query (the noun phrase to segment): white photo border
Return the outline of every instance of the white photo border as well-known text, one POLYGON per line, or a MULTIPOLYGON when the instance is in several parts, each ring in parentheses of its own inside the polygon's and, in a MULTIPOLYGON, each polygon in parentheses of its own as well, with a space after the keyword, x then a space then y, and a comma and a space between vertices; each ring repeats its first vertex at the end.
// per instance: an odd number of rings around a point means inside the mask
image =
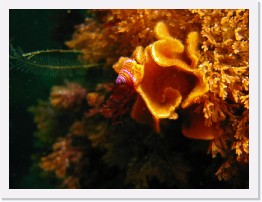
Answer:
POLYGON ((0 181, 0 188, 1 198, 8 199, 16 199, 20 198, 27 199, 35 199, 39 198, 50 199, 74 199, 78 198, 93 199, 259 199, 260 195, 259 188, 260 184, 259 157, 259 110, 259 82, 258 78, 259 74, 258 50, 258 18, 259 16, 258 11, 259 5, 257 1, 253 0, 185 0, 181 1, 163 0, 128 0, 130 1, 110 0, 96 0, 91 3, 87 0, 46 0, 42 1, 30 0, 9 0, 7 1, 1 0, 0 9, 0 22, 1 28, 0 37, 1 43, 0 47, 1 67, 0 79, 1 99, 0 111, 1 117, 1 132, 0 149, 1 161, 0 172, 1 176, 0 181), (131 9, 138 8, 144 9, 149 8, 153 9, 157 8, 164 9, 188 9, 190 5, 190 9, 238 9, 240 8, 249 9, 249 31, 250 41, 249 45, 250 53, 249 59, 250 65, 250 109, 249 132, 250 136, 249 175, 249 189, 154 189, 76 189, 78 190, 66 189, 9 189, 9 93, 9 9, 93 9, 97 8, 106 9, 114 9, 127 8, 131 9))

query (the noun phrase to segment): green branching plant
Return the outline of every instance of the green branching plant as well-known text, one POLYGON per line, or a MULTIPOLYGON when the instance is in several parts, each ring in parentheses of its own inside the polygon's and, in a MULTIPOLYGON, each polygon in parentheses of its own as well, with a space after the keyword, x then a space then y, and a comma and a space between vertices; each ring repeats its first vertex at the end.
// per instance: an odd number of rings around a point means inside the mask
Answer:
POLYGON ((9 53, 10 63, 10 70, 15 69, 20 70, 26 72, 30 72, 39 75, 67 76, 71 76, 75 74, 81 74, 85 73, 88 69, 102 66, 102 63, 96 64, 92 64, 84 62, 81 57, 84 52, 79 50, 50 49, 45 50, 41 50, 25 53, 19 48, 17 48, 11 45, 9 53))

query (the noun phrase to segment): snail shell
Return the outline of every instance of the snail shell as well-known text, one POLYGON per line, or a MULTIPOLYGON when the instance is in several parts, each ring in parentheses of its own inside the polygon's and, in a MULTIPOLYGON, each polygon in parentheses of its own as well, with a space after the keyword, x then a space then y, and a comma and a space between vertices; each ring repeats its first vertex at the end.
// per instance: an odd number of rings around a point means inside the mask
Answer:
POLYGON ((131 59, 126 60, 123 64, 122 69, 120 71, 118 76, 116 80, 116 84, 125 84, 130 86, 134 86, 134 85, 136 81, 136 79, 134 75, 133 74, 133 66, 135 65, 135 61, 131 59))

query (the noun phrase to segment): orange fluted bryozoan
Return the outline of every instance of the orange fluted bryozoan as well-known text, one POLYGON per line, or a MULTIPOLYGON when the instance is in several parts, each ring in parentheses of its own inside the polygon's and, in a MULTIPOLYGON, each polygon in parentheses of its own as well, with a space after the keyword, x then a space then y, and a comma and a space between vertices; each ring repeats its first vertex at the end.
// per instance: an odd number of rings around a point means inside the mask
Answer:
POLYGON ((113 67, 118 74, 117 83, 125 83, 133 86, 138 94, 138 96, 131 113, 132 118, 133 118, 139 122, 152 124, 157 132, 160 132, 159 120, 164 118, 173 119, 177 119, 178 117, 176 110, 180 105, 183 109, 194 103, 194 99, 204 94, 208 91, 208 87, 202 75, 197 69, 198 57, 198 51, 197 49, 199 36, 197 32, 193 32, 189 33, 186 42, 186 46, 183 45, 181 41, 174 38, 170 35, 167 27, 162 21, 156 24, 154 31, 158 40, 144 49, 141 47, 137 47, 132 55, 132 59, 125 57, 121 57, 117 63, 113 67), (151 116, 145 115, 150 112, 151 116))

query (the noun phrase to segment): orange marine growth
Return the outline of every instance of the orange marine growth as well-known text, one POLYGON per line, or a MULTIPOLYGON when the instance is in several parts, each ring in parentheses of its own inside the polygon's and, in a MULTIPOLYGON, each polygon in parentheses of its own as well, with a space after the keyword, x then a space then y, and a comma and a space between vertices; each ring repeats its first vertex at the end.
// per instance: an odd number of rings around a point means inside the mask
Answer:
POLYGON ((79 149, 75 148, 72 147, 72 142, 69 138, 59 139, 56 143, 53 144, 53 152, 50 154, 41 158, 40 166, 43 170, 48 171, 54 171, 57 177, 60 178, 65 178, 67 174, 67 169, 69 168, 70 164, 77 162, 81 159, 82 155, 82 153, 79 149))
POLYGON ((205 121, 204 116, 196 113, 191 113, 190 118, 189 116, 190 122, 188 127, 185 123, 182 128, 182 132, 184 136, 189 138, 196 139, 210 140, 219 138, 222 135, 223 131, 219 126, 218 124, 214 124, 210 126, 206 126, 205 123, 205 121))
MULTIPOLYGON (((131 77, 136 81, 135 89, 138 94, 137 99, 133 107, 131 114, 132 117, 139 122, 152 124, 157 132, 160 132, 159 120, 164 118, 173 119, 177 119, 178 117, 176 110, 180 105, 183 109, 194 103, 194 99, 204 94, 208 91, 208 87, 202 75, 197 69, 198 57, 198 52, 197 48, 198 42, 198 32, 193 32, 189 33, 186 42, 186 46, 183 45, 181 41, 172 37, 169 33, 167 26, 162 22, 158 22, 155 27, 154 32, 158 40, 144 49, 141 47, 137 47, 134 52, 132 61, 134 61, 130 72, 133 73, 131 77), (141 118, 141 113, 147 113, 150 112, 151 116, 143 115, 146 119, 141 118)), ((125 66, 126 61, 130 61, 130 58, 122 58, 113 66, 116 72, 120 74, 116 82, 119 83, 119 78, 125 66)))

